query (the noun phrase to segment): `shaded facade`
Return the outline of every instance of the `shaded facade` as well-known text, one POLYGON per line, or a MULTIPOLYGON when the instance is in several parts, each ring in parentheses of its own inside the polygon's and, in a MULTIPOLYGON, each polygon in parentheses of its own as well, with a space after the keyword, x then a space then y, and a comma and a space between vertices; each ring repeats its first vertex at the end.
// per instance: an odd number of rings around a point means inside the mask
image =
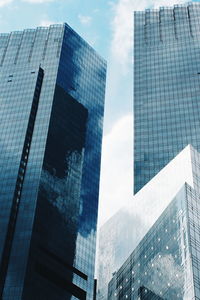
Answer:
POLYGON ((0 164, 0 290, 2 299, 22 299, 26 300, 37 299, 92 299, 94 287, 94 267, 96 239, 96 225, 98 206, 99 179, 106 68, 106 64, 86 42, 66 24, 62 25, 53 25, 48 28, 39 27, 35 30, 27 30, 0 35, 0 88, 1 92, 0 101, 0 143, 1 147, 0 164))
POLYGON ((136 193, 174 157, 188 144, 192 144, 199 152, 200 148, 200 104, 199 100, 200 88, 200 21, 200 3, 191 3, 187 5, 177 5, 171 8, 161 8, 158 10, 148 10, 135 12, 134 17, 134 193, 136 193))
POLYGON ((141 286, 138 290, 138 295, 141 300, 161 300, 164 299, 160 297, 154 293, 150 290, 145 287, 146 286, 141 286))

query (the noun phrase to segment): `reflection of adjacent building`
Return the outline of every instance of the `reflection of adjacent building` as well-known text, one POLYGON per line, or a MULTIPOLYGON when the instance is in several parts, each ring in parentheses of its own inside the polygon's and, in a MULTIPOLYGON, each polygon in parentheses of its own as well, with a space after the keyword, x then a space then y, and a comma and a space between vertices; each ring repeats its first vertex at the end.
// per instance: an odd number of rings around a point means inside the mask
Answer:
MULTIPOLYGON (((115 274, 109 284, 108 295, 108 300, 117 299, 159 299, 172 300, 179 299, 183 300, 192 299, 198 299, 200 292, 199 280, 200 250, 199 246, 200 242, 199 234, 200 229, 200 155, 190 146, 190 154, 188 157, 189 166, 185 164, 186 172, 190 173, 190 184, 187 183, 183 184, 179 191, 170 199, 168 199, 168 205, 160 210, 160 215, 154 214, 153 210, 149 210, 148 218, 152 220, 152 225, 146 223, 146 229, 137 228, 137 222, 133 214, 132 226, 136 228, 136 233, 139 237, 132 253, 115 274)), ((152 205, 159 205, 158 201, 162 202, 163 198, 152 201, 152 205)), ((162 182, 162 171, 157 175, 162 182)), ((146 216, 145 211, 141 218, 145 221, 146 216)), ((180 173, 176 173, 177 177, 182 175, 180 173)), ((149 205, 147 200, 147 206, 149 205)))
POLYGON ((26 299, 56 300, 65 299, 92 299, 94 284, 94 264, 100 164, 106 66, 105 61, 77 34, 66 24, 21 31, 0 35, 0 121, 0 257, 0 298, 17 300, 26 299))

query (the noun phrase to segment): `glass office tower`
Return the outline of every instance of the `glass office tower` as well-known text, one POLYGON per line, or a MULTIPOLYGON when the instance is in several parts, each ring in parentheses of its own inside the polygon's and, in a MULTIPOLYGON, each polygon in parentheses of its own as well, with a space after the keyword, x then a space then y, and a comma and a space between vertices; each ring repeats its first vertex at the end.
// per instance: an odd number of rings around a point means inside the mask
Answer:
MULTIPOLYGON (((137 193, 133 198, 132 204, 121 209, 109 220, 100 228, 100 233, 98 257, 98 300, 105 300, 110 299, 108 296, 108 284, 114 273, 116 273, 147 233, 185 183, 191 186, 195 191, 200 192, 200 154, 190 145, 188 145, 137 193)), ((132 299, 138 300, 136 297, 132 299)), ((143 293, 142 288, 140 293, 143 293)))
POLYGON ((5 300, 32 300, 93 299, 96 228, 98 202, 99 180, 106 69, 106 63, 85 41, 66 24, 61 25, 53 25, 48 28, 40 27, 34 30, 27 30, 0 35, 0 180, 0 299, 5 300))
POLYGON ((168 9, 164 7, 157 10, 136 11, 134 17, 134 125, 134 192, 136 193, 174 157, 190 142, 199 152, 200 148, 200 95, 200 3, 191 3, 184 5, 178 5, 168 9))
POLYGON ((200 295, 200 286, 199 282, 200 278, 200 251, 199 247, 200 239, 199 237, 200 223, 199 217, 200 213, 200 195, 191 187, 186 183, 180 191, 151 228, 133 252, 122 266, 116 273, 109 284, 108 299, 110 300, 114 299, 157 300, 163 299, 167 300, 178 299, 182 300, 195 299, 199 299, 200 295))

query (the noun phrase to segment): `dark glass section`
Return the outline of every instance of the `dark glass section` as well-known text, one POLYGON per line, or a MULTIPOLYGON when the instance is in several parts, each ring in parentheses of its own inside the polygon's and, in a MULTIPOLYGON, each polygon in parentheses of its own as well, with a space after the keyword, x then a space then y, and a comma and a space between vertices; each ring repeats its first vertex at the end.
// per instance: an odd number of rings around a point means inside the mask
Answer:
POLYGON ((37 272, 42 276, 56 285, 60 288, 66 290, 67 292, 81 300, 85 300, 86 298, 86 292, 81 289, 75 285, 63 278, 62 278, 55 272, 48 267, 42 264, 38 263, 36 263, 35 267, 37 272))
MULTIPOLYGON (((48 299, 59 299, 61 293, 56 296, 53 286, 45 290, 41 279, 37 278, 39 274, 34 272, 36 262, 42 265, 45 261, 47 265, 54 265, 54 269, 61 278, 65 278, 70 282, 72 282, 74 272, 79 275, 84 273, 73 268, 75 256, 76 244, 78 228, 78 218, 80 209, 81 209, 79 200, 80 196, 80 182, 82 174, 82 167, 84 156, 86 126, 88 113, 84 106, 78 102, 65 92, 62 88, 57 85, 55 91, 54 99, 47 140, 39 191, 32 237, 27 277, 27 281, 25 282, 24 299, 36 299, 42 299, 48 295, 48 299), (43 287, 41 290, 39 281, 43 287)), ((68 299, 62 284, 57 286, 62 290, 62 297, 68 299)))
POLYGON ((93 296, 93 300, 96 300, 97 298, 97 279, 94 279, 94 289, 93 296))
MULTIPOLYGON (((105 78, 106 74, 106 64, 98 55, 94 50, 83 41, 66 25, 63 40, 63 46, 61 52, 61 63, 58 69, 57 83, 69 94, 84 106, 88 111, 87 129, 86 133, 84 158, 82 168, 82 172, 79 203, 81 208, 77 217, 78 227, 78 231, 76 243, 76 253, 74 263, 75 267, 88 275, 87 289, 89 292, 87 296, 89 300, 93 298, 94 269, 95 259, 95 254, 96 226, 98 206, 99 183, 101 154, 99 150, 101 147, 104 104, 102 100, 104 96, 105 78)), ((79 279, 74 277, 73 282, 78 285, 79 279)))
POLYGON ((139 296, 141 300, 162 300, 164 299, 160 297, 147 288, 143 286, 139 288, 138 292, 138 296, 139 296))
POLYGON ((15 231, 16 222, 20 203, 20 198, 23 187, 23 183, 27 165, 32 138, 34 127, 36 117, 37 113, 40 95, 44 73, 40 67, 38 73, 33 100, 29 118, 28 123, 22 154, 19 167, 14 194, 12 202, 11 210, 7 230, 4 246, 1 259, 0 270, 0 297, 2 297, 6 277, 12 244, 15 231))
POLYGON ((51 252, 46 249, 41 247, 40 250, 44 252, 54 260, 61 264, 71 271, 79 276, 85 280, 89 279, 88 278, 88 276, 72 266, 73 265, 70 265, 65 261, 61 259, 51 252))

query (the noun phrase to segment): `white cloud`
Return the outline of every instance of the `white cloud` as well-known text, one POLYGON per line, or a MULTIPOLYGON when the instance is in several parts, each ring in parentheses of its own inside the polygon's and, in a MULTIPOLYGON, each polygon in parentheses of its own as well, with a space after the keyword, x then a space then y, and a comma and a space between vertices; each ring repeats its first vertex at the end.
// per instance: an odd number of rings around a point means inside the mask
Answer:
POLYGON ((6 6, 7 5, 11 3, 12 2, 14 1, 12 0, 0 0, 0 7, 6 6))
POLYGON ((43 14, 41 17, 41 21, 40 19, 38 26, 42 26, 47 27, 54 24, 62 24, 62 22, 59 22, 52 20, 49 19, 47 14, 43 14))
POLYGON ((132 160, 133 158, 132 151, 133 129, 133 119, 131 115, 126 115, 115 123, 113 127, 109 133, 105 135, 103 139, 101 172, 100 193, 99 223, 101 225, 112 215, 121 207, 125 205, 129 200, 132 200, 133 188, 132 168, 133 168, 132 160))
POLYGON ((179 265, 175 260, 172 254, 166 254, 164 255, 159 255, 155 256, 149 264, 147 268, 151 270, 151 281, 148 282, 148 288, 152 289, 156 294, 159 294, 162 290, 163 294, 164 294, 166 290, 166 283, 170 283, 173 287, 174 290, 181 290, 184 280, 183 266, 179 265), (162 276, 158 276, 158 272, 162 274, 162 276), (154 265, 154 268, 152 268, 152 261, 154 265))
POLYGON ((173 5, 186 3, 189 1, 179 0, 155 0, 151 2, 153 3, 152 4, 154 8, 157 8, 167 6, 173 6, 173 5))
POLYGON ((41 3, 46 3, 54 1, 55 0, 22 0, 22 1, 33 4, 39 4, 37 3, 43 4, 41 3))
POLYGON ((126 66, 127 64, 131 62, 132 51, 133 43, 133 11, 139 10, 143 10, 147 8, 157 8, 161 6, 170 6, 176 4, 181 4, 187 1, 181 0, 154 0, 156 1, 150 0, 118 0, 117 4, 112 4, 112 8, 114 12, 114 18, 111 25, 112 26, 113 36, 111 48, 112 53, 119 63, 126 66))
POLYGON ((51 25, 57 23, 47 19, 44 19, 40 21, 42 22, 39 23, 39 26, 42 26, 47 27, 51 25))
POLYGON ((91 24, 92 18, 91 16, 87 16, 79 14, 78 16, 79 20, 82 24, 87 25, 91 24))

